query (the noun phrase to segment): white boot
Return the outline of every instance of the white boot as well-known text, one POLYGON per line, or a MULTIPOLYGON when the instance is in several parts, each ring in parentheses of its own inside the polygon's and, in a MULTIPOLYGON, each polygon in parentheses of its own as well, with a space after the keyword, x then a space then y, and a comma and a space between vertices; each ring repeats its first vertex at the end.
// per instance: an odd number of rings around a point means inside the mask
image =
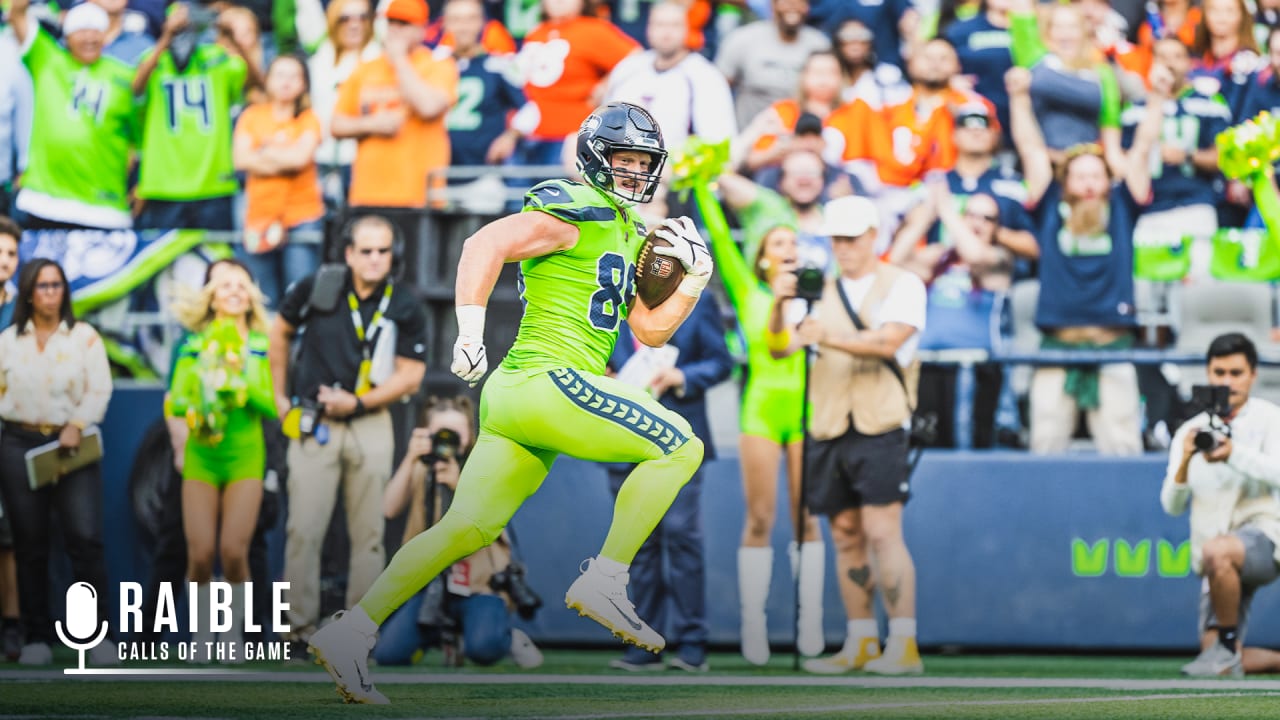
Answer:
MULTIPOLYGON (((797 644, 799 652, 806 657, 816 657, 825 649, 825 641, 823 629, 823 601, 825 574, 825 544, 819 541, 801 543, 799 555, 800 584, 799 593, 799 628, 797 644)), ((796 569, 796 554, 791 552, 793 574, 796 569)))
POLYGON ((209 610, 211 606, 212 594, 212 587, 208 582, 197 584, 194 598, 188 598, 189 604, 195 605, 196 628, 191 637, 191 641, 196 645, 187 662, 198 664, 206 664, 212 661, 212 656, 210 652, 211 645, 216 639, 211 629, 212 618, 209 610))
POLYGON ((756 666, 766 665, 770 656, 766 610, 773 565, 773 551, 771 547, 740 547, 738 553, 738 574, 740 601, 742 654, 747 661, 756 666))
POLYGON ((230 630, 219 634, 218 639, 219 643, 223 643, 227 654, 224 662, 228 664, 240 664, 245 661, 244 652, 243 631, 245 616, 245 610, 244 583, 233 583, 231 587, 232 596, 231 601, 231 620, 232 624, 230 630))

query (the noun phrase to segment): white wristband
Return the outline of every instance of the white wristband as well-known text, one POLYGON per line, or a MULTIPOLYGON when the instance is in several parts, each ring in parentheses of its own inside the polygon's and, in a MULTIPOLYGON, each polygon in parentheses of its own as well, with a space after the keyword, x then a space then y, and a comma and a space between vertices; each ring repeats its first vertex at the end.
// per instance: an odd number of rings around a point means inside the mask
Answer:
POLYGON ((698 275, 686 274, 677 289, 681 293, 693 298, 698 298, 710 280, 710 273, 703 275, 698 275))
POLYGON ((483 339, 486 309, 483 305, 458 305, 456 309, 456 314, 459 336, 479 339, 483 339))

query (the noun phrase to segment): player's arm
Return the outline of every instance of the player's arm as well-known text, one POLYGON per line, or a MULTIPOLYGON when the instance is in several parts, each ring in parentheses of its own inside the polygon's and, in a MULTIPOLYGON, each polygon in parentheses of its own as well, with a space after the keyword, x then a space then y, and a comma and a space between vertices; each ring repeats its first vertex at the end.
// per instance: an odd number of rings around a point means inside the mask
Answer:
POLYGON ((525 212, 504 217, 487 224, 466 240, 459 262, 455 293, 456 313, 459 333, 455 344, 451 371, 474 387, 487 371, 487 360, 483 340, 486 305, 505 263, 538 257, 574 247, 580 234, 577 226, 559 219, 546 212, 525 212))
POLYGON ((30 0, 12 0, 8 12, 8 18, 9 24, 12 28, 18 46, 25 48, 28 33, 36 30, 28 25, 28 9, 30 5, 30 0))
POLYGON ((709 250, 693 222, 687 216, 666 220, 654 233, 671 243, 671 247, 655 247, 654 252, 676 259, 682 264, 686 273, 675 293, 656 308, 648 308, 641 300, 637 300, 635 307, 628 316, 628 322, 637 340, 654 348, 666 343, 692 311, 711 276, 714 266, 709 250))
POLYGON ((146 88, 150 78, 154 72, 163 53, 169 50, 171 44, 176 34, 188 25, 188 10, 185 3, 175 3, 164 22, 161 33, 153 50, 144 57, 137 68, 132 84, 132 91, 135 96, 141 95, 146 88))

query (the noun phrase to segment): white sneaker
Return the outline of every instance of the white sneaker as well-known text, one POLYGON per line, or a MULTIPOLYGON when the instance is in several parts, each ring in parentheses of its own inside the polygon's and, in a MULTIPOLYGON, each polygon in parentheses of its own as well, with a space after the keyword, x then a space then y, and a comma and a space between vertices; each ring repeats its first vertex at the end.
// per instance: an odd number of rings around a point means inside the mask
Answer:
POLYGON ((770 660, 770 648, 767 633, 767 616, 762 612, 749 616, 743 615, 741 623, 741 651, 744 658, 754 666, 764 666, 770 660))
POLYGON ((665 640, 636 615, 634 608, 626 593, 629 573, 621 573, 616 576, 608 576, 598 569, 594 557, 583 562, 581 575, 569 588, 565 596, 566 606, 600 623, 622 640, 655 653, 661 652, 665 646, 665 640))
POLYGON ((541 666, 544 660, 541 652, 524 631, 513 628, 511 632, 511 643, 510 652, 512 659, 519 668, 526 669, 532 669, 541 666))
POLYGON ((101 667, 116 666, 120 665, 120 661, 117 643, 107 638, 104 642, 96 646, 89 651, 88 656, 89 663, 94 666, 101 667))
POLYGON ((352 610, 336 613, 333 621, 311 636, 308 650, 315 658, 315 662, 323 666, 337 685, 337 692, 349 703, 378 704, 389 704, 389 700, 373 686, 367 661, 370 652, 376 643, 377 635, 376 626, 358 606, 352 610))
POLYGON ((52 664, 53 658, 52 651, 48 643, 38 642, 36 643, 29 643, 22 648, 18 661, 19 665, 32 666, 47 665, 52 664))
POLYGON ((1181 670, 1184 675, 1200 677, 1225 676, 1236 677, 1243 677, 1242 656, 1238 651, 1234 653, 1218 642, 1214 642, 1210 647, 1201 652, 1195 660, 1183 666, 1181 670))

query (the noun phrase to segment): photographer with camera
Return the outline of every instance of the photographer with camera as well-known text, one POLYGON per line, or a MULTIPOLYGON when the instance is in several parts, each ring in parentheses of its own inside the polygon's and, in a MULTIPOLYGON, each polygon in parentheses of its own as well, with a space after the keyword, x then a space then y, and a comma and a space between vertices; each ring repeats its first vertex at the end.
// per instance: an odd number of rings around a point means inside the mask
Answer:
POLYGON ((1250 602, 1256 589, 1280 578, 1280 503, 1274 491, 1280 487, 1280 406, 1249 395, 1257 376, 1258 355, 1254 344, 1241 333, 1228 333, 1215 338, 1207 351, 1208 386, 1194 387, 1192 405, 1201 411, 1181 426, 1173 437, 1167 473, 1160 494, 1161 505, 1169 515, 1181 515, 1190 504, 1191 564, 1203 578, 1199 612, 1202 653, 1181 671, 1192 676, 1242 675, 1246 672, 1273 672, 1280 667, 1280 653, 1254 648, 1242 649, 1250 602))
MULTIPOLYGON (((505 531, 494 543, 460 561, 394 612, 382 627, 371 657, 380 665, 412 664, 423 649, 438 644, 445 648, 447 664, 461 665, 462 655, 478 665, 491 665, 509 654, 522 669, 541 666, 542 654, 523 631, 511 627, 509 616, 512 609, 529 620, 541 605, 541 599, 525 584, 523 566, 513 561, 511 548, 505 531), (454 653, 458 639, 463 653, 454 653)), ((450 398, 430 398, 412 435, 406 455, 384 492, 384 516, 393 519, 409 508, 404 537, 405 543, 434 524, 448 508, 462 468, 476 438, 474 406, 469 398, 462 396, 450 398)))
POLYGON ((838 581, 848 620, 848 633, 843 649, 831 657, 806 661, 803 666, 810 672, 832 674, 858 670, 880 674, 903 674, 923 672, 916 641, 915 600, 915 569, 902 534, 902 510, 909 497, 908 428, 915 403, 919 364, 915 354, 926 316, 926 292, 922 281, 916 275, 879 261, 874 251, 879 221, 874 203, 865 198, 852 196, 830 201, 824 208, 823 234, 830 235, 841 276, 825 282, 813 314, 793 327, 784 316, 790 299, 797 297, 802 278, 796 273, 780 273, 773 278, 774 306, 768 325, 770 351, 776 357, 787 357, 809 346, 819 346, 809 385, 811 444, 806 445, 806 487, 804 501, 812 513, 828 515, 837 557, 838 581), (873 592, 878 588, 889 616, 889 638, 882 654, 872 603, 873 592))

